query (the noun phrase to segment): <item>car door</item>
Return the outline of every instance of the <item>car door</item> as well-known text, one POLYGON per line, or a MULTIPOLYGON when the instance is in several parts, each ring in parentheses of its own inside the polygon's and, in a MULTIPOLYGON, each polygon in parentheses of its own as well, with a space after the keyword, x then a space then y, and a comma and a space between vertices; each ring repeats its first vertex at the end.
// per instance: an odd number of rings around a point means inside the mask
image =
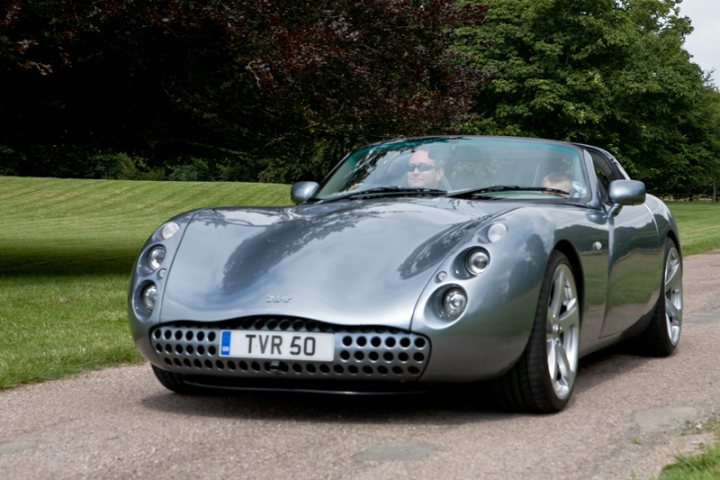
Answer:
POLYGON ((652 309, 657 294, 662 260, 658 258, 658 231, 653 215, 645 204, 622 207, 616 215, 609 217, 612 206, 608 196, 610 182, 627 178, 611 159, 598 152, 590 152, 598 181, 603 211, 608 215, 608 280, 605 318, 600 337, 606 337, 618 334, 631 326, 641 317, 652 309))

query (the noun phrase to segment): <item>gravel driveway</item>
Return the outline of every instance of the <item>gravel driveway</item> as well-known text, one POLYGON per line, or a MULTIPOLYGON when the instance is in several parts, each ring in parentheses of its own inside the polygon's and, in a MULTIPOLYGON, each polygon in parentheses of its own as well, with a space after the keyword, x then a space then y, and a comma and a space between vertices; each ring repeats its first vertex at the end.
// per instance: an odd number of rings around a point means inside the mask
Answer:
POLYGON ((611 479, 649 478, 680 452, 690 452, 713 438, 700 427, 707 418, 720 416, 720 252, 685 258, 685 324, 679 350, 669 359, 647 359, 612 348, 583 359, 574 398, 568 409, 560 414, 543 416, 510 414, 477 404, 465 395, 439 396, 344 397, 279 394, 246 394, 184 398, 164 390, 155 380, 147 365, 113 368, 60 380, 0 392, 0 477, 9 479, 118 478, 187 479, 206 478, 379 479, 384 478, 611 479))

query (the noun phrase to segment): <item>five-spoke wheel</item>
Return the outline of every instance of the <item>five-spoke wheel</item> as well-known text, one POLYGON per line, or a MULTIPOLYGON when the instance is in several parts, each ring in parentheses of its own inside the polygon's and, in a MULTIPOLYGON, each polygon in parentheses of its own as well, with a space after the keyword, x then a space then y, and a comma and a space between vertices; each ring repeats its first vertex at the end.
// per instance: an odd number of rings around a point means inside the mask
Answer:
POLYGON ((664 295, 666 328, 669 342, 674 346, 678 345, 681 329, 683 302, 682 279, 682 266, 680 256, 678 251, 673 243, 668 250, 666 257, 664 273, 664 295))
POLYGON ((665 247, 664 266, 660 284, 661 290, 655 308, 653 316, 646 330, 634 341, 640 351, 653 356, 667 356, 672 354, 679 343, 682 327, 683 299, 682 274, 682 259, 674 241, 667 238, 665 247))
POLYGON ((521 410, 547 413, 560 411, 567 405, 574 387, 578 366, 581 317, 581 309, 574 272, 567 256, 555 250, 550 256, 541 288, 534 323, 527 346, 520 359, 507 374, 498 381, 497 386, 501 401, 506 405, 521 410))
POLYGON ((570 395, 577 371, 578 359, 580 316, 578 300, 573 274, 567 264, 561 263, 556 269, 553 276, 547 310, 546 327, 546 342, 548 374, 555 393, 559 399, 565 399, 570 395))

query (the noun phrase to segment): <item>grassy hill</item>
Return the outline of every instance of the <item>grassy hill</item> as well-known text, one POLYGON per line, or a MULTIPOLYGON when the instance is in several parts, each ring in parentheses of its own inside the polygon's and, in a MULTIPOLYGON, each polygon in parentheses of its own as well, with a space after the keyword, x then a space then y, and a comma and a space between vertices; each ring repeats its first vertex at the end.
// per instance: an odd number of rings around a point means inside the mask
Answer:
POLYGON ((0 177, 0 274, 104 273, 119 272, 128 273, 135 258, 147 237, 167 219, 183 211, 206 206, 241 205, 265 206, 290 204, 288 185, 240 183, 123 181, 12 177, 0 177))
MULTIPOLYGON (((248 206, 267 206, 290 205, 289 186, 276 184, 208 182, 171 182, 92 180, 16 177, 0 177, 0 275, 39 274, 128 273, 137 253, 148 236, 167 219, 181 212, 200 207, 229 205, 248 206)), ((704 203, 673 203, 672 208, 680 222, 683 248, 687 255, 720 247, 720 205, 704 203)))
POLYGON ((706 252, 713 250, 720 249, 720 203, 698 202, 673 202, 669 205, 678 223, 680 231, 680 238, 684 255, 688 255, 706 252))
POLYGON ((132 264, 148 236, 167 219, 183 211, 206 206, 233 205, 286 205, 290 203, 288 186, 263 184, 117 181, 0 177, 0 389, 24 383, 57 378, 70 374, 120 363, 142 361, 129 335, 126 313, 126 297, 132 264))

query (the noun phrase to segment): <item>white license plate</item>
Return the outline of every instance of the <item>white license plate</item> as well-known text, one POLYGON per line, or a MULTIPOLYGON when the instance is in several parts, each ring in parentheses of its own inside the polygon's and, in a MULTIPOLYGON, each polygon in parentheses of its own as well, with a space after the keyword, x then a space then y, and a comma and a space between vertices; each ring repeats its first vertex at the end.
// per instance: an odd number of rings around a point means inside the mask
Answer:
POLYGON ((334 334, 325 333, 274 332, 234 330, 222 330, 220 337, 220 357, 295 360, 330 361, 334 360, 334 351, 335 343, 334 334))

